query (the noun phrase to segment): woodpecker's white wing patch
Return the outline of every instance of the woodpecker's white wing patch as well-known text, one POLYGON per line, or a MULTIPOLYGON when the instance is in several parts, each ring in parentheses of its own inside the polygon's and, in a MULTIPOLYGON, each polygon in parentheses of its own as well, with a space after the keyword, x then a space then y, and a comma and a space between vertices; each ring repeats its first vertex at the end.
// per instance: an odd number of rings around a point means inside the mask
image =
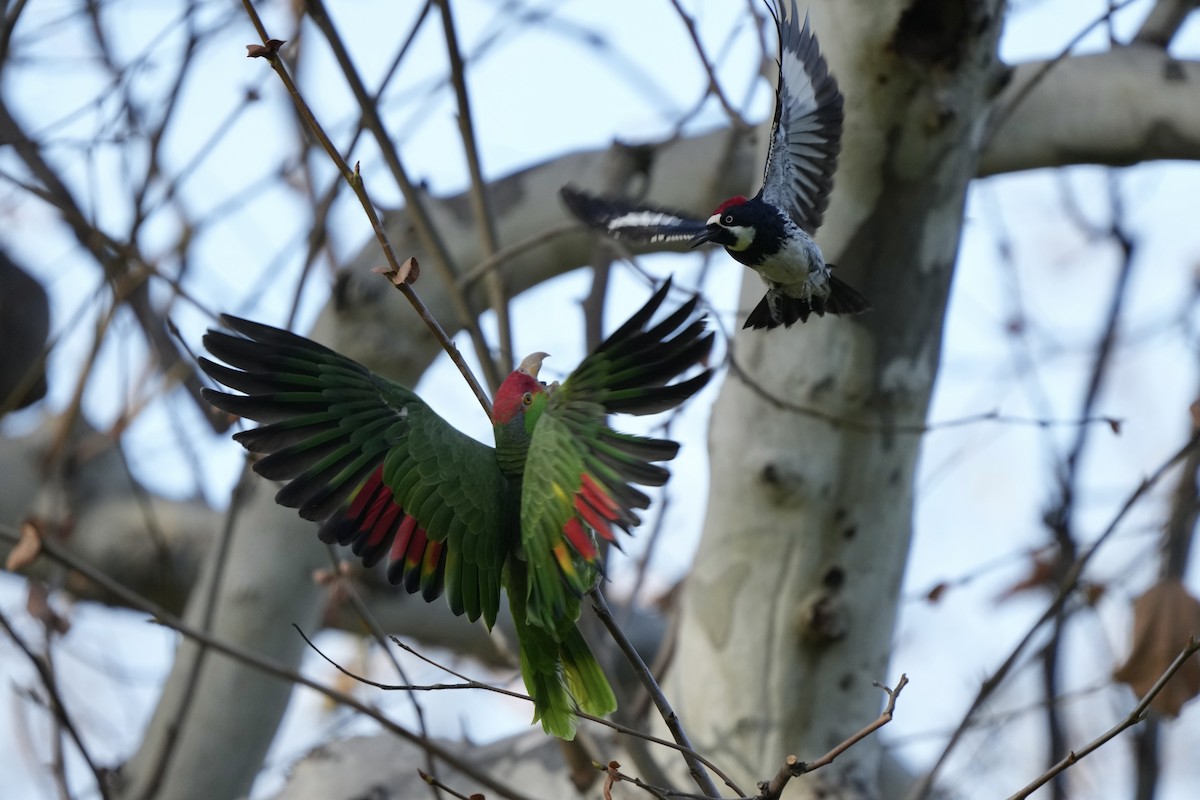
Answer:
POLYGON ((559 191, 564 203, 574 216, 590 227, 603 231, 612 238, 639 244, 652 244, 689 240, 706 229, 706 223, 674 211, 650 206, 636 206, 629 202, 618 198, 604 198, 586 193, 566 185, 559 191))
POLYGON ((805 18, 802 27, 795 0, 791 0, 789 14, 781 3, 773 8, 778 26, 780 56, 775 115, 761 195, 764 200, 785 210, 799 226, 811 234, 820 226, 832 187, 843 124, 843 98, 805 18))

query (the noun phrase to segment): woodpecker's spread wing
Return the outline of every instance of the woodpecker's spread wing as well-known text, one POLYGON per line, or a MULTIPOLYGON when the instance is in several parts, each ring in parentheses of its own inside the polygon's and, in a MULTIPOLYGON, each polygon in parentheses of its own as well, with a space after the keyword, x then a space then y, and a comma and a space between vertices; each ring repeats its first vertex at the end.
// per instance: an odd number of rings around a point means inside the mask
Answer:
POLYGON ((765 201, 784 209, 810 235, 820 226, 832 187, 843 124, 843 98, 820 50, 806 16, 802 28, 795 0, 791 0, 790 14, 784 15, 784 6, 772 7, 778 27, 780 55, 775 115, 761 196, 765 201))
POLYGON ((637 206, 626 200, 603 198, 580 191, 570 186, 565 186, 559 191, 563 201, 572 214, 588 226, 602 231, 612 238, 638 244, 654 244, 666 242, 686 242, 706 229, 706 222, 693 219, 676 211, 648 206, 637 206))

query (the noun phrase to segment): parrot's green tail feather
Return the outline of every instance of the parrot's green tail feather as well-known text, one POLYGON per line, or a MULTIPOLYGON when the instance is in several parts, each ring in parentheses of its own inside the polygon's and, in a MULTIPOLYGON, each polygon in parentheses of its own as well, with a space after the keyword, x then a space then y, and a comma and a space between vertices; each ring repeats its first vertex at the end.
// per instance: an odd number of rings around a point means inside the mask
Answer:
MULTIPOLYGON (((573 702, 561 675, 554 664, 537 663, 530 657, 528 636, 522 640, 521 663, 522 675, 527 689, 534 703, 534 722, 540 721, 546 733, 568 741, 574 739, 577 721, 573 702)), ((541 643, 556 646, 552 641, 541 643)), ((546 636, 539 631, 538 636, 546 636)))
POLYGON ((523 678, 534 705, 534 721, 540 721, 548 734, 567 740, 574 739, 577 723, 576 708, 594 716, 604 716, 616 710, 616 698, 607 678, 578 629, 572 624, 563 634, 563 642, 557 642, 546 630, 535 626, 517 625, 521 641, 521 665, 523 678))
POLYGON ((603 716, 616 710, 616 699, 607 678, 575 624, 578 614, 577 604, 574 612, 558 617, 552 626, 536 624, 528 618, 526 600, 528 576, 525 563, 515 560, 509 564, 507 588, 510 606, 519 643, 521 671, 526 688, 534 704, 533 722, 540 721, 548 734, 567 740, 574 739, 577 723, 576 708, 594 716, 603 716))
POLYGON ((577 628, 572 628, 561 644, 560 651, 564 674, 570 694, 574 696, 581 710, 593 716, 604 716, 615 711, 617 706, 615 695, 603 670, 577 628))

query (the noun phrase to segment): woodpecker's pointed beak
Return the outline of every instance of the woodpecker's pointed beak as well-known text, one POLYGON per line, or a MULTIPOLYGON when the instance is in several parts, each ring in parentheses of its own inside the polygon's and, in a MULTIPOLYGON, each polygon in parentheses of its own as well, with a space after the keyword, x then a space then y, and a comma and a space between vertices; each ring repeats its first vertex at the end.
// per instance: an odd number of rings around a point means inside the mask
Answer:
POLYGON ((721 233, 723 229, 719 226, 715 224, 709 224, 706 229, 692 237, 689 241, 689 246, 693 248, 710 242, 721 233))

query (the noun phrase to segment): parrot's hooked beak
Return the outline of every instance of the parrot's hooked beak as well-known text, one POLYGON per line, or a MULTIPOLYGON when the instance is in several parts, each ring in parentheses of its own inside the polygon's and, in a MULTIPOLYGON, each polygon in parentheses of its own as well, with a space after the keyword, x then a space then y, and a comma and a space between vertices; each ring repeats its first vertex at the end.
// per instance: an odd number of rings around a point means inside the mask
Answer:
POLYGON ((549 357, 549 354, 544 352, 535 352, 525 357, 518 366, 517 371, 527 374, 536 379, 544 359, 549 357))

